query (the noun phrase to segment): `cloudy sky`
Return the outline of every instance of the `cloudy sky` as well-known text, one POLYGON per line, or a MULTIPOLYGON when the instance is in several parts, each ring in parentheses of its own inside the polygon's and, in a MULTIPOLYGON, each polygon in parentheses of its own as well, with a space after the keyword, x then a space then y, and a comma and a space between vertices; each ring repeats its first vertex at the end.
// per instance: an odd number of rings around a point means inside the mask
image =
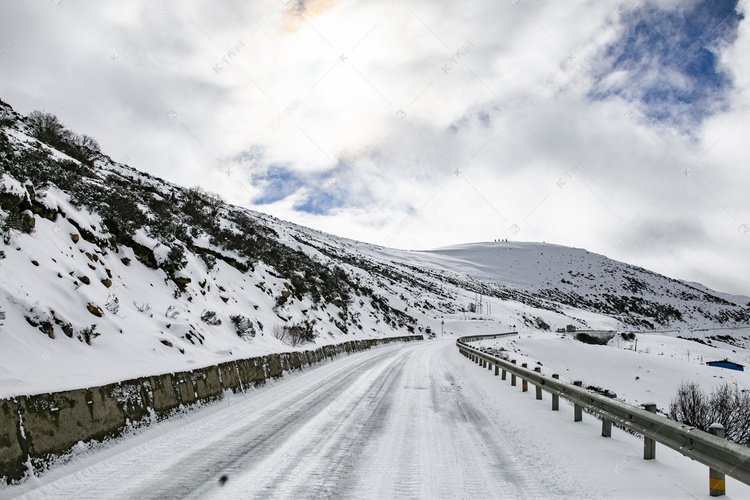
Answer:
POLYGON ((36 109, 55 113, 72 130, 94 136, 112 158, 185 186, 200 185, 231 202, 339 235, 397 248, 428 249, 459 243, 501 239, 548 242, 585 248, 674 277, 699 281, 723 291, 750 294, 750 67, 747 1, 588 1, 480 0, 457 2, 430 0, 263 0, 257 2, 0 0, 0 97, 24 114, 36 109))

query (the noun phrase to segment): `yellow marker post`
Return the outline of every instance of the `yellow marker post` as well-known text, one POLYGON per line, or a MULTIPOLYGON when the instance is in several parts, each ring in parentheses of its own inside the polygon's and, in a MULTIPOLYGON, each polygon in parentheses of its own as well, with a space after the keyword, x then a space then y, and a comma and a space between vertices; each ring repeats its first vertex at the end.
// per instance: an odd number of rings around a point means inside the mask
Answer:
MULTIPOLYGON (((724 496, 726 491, 725 486, 725 474, 722 473, 712 468, 709 468, 709 478, 710 496, 724 496)), ((711 434, 721 438, 725 438, 725 429, 720 423, 714 423, 708 428, 711 434)))

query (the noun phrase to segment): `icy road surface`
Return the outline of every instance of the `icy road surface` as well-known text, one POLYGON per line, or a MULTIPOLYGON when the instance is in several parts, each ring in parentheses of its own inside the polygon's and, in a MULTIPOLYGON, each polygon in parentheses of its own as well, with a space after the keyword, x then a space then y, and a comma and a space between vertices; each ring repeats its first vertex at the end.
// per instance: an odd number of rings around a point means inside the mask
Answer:
MULTIPOLYGON (((642 441, 617 429, 611 439, 599 437, 600 423, 588 414, 582 423, 573 423, 571 407, 561 402, 561 412, 551 412, 549 397, 536 402, 533 387, 526 393, 459 355, 452 339, 387 346, 349 356, 257 389, 162 423, 98 451, 86 453, 20 486, 0 490, 0 497, 48 498, 293 498, 596 498, 707 497, 708 469, 658 445, 656 461, 642 461, 642 441)), ((728 498, 749 498, 750 488, 728 479, 728 498)))

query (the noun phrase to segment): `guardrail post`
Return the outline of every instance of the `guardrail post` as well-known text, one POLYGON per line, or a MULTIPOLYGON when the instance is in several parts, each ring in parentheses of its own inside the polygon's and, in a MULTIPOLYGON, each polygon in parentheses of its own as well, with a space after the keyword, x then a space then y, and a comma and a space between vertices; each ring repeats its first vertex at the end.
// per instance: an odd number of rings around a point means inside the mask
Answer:
MULTIPOLYGON (((725 474, 722 473, 712 468, 709 468, 709 476, 710 496, 725 496, 725 474)), ((721 438, 725 438, 725 430, 721 423, 714 423, 708 428, 711 434, 721 438)))
MULTIPOLYGON (((558 395, 554 393, 552 395, 552 410, 555 411, 559 411, 559 395, 558 395)), ((553 379, 559 379, 559 374, 554 373, 552 376, 553 379)))
MULTIPOLYGON (((516 386, 516 375, 513 373, 511 373, 511 386, 516 386)), ((513 364, 516 364, 516 360, 511 360, 512 365, 513 364)))
POLYGON ((495 366, 495 370, 494 375, 497 376, 499 375, 499 366, 496 362, 495 366))
MULTIPOLYGON (((522 392, 527 392, 528 390, 528 383, 526 379, 524 378, 522 378, 522 392)), ((522 363, 522 365, 520 365, 524 368, 527 368, 527 363, 522 363)))
POLYGON ((612 421, 610 420, 605 417, 603 417, 602 424, 602 436, 605 437, 611 437, 612 433, 612 421))
MULTIPOLYGON (((656 441, 650 438, 644 436, 644 460, 652 460, 656 458, 656 441)), ((656 403, 646 403, 642 406, 644 406, 645 410, 651 413, 656 413, 656 403)))
POLYGON ((504 367, 502 370, 501 376, 501 380, 506 380, 506 371, 504 367))
MULTIPOLYGON (((536 398, 537 400, 541 400, 543 399, 542 394, 542 390, 541 385, 537 385, 536 388, 536 398)), ((536 366, 538 367, 535 367, 534 371, 541 374, 541 367, 536 366)))
MULTIPOLYGON (((582 421, 582 406, 576 403, 574 403, 574 421, 577 422, 582 421)), ((580 387, 582 387, 582 381, 578 380, 580 381, 574 381, 574 385, 580 387)))

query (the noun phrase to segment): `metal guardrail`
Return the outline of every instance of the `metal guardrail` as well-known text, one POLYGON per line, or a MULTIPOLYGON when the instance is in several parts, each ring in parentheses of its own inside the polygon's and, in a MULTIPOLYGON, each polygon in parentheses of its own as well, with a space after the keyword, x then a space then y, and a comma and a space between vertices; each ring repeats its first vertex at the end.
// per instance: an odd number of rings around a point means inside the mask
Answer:
POLYGON ((712 496, 722 495, 724 491, 724 474, 750 485, 750 449, 723 439, 723 427, 711 428, 715 435, 655 414, 655 405, 644 405, 647 409, 639 408, 587 390, 579 385, 559 381, 557 374, 550 377, 541 374, 541 369, 531 370, 512 361, 504 359, 483 349, 470 346, 468 342, 518 334, 513 332, 506 334, 481 335, 458 338, 457 343, 460 352, 474 361, 490 368, 495 364, 495 376, 502 369, 504 381, 506 372, 511 373, 513 386, 517 377, 521 377, 525 392, 527 382, 537 387, 537 399, 541 399, 542 389, 552 394, 553 411, 559 408, 559 396, 573 403, 576 422, 582 419, 582 408, 603 418, 602 435, 611 437, 611 424, 615 423, 644 435, 644 459, 655 459, 655 442, 660 443, 710 468, 710 487, 712 496))
POLYGON ((491 334, 471 336, 465 336, 460 338, 459 341, 468 342, 472 342, 480 340, 492 339, 508 337, 514 336, 518 336, 518 332, 512 332, 503 333, 495 334, 491 334))

